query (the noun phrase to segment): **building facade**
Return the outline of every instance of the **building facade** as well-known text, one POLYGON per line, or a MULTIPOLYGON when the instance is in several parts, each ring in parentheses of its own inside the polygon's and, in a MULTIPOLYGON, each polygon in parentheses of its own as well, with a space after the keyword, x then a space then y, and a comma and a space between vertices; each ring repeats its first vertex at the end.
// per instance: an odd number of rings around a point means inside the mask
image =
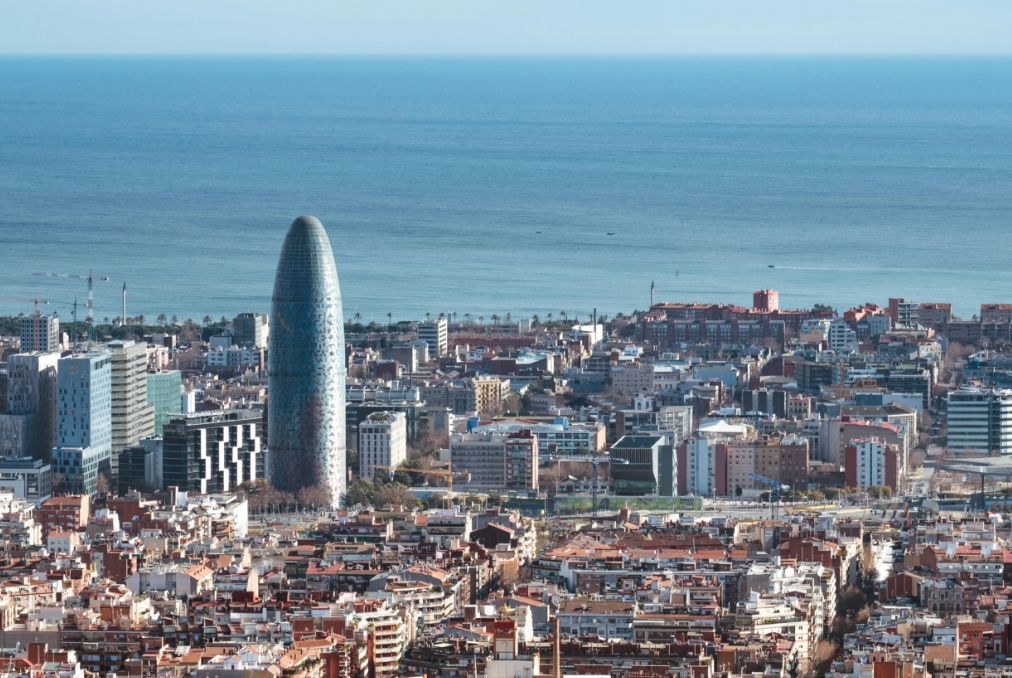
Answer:
POLYGON ((269 323, 267 314, 253 313, 240 313, 233 319, 233 343, 238 346, 262 349, 268 347, 269 331, 269 323))
POLYGON ((846 448, 845 461, 845 477, 847 486, 863 490, 875 486, 883 486, 891 488, 895 494, 901 487, 901 470, 898 463, 899 456, 895 446, 891 446, 877 438, 856 439, 846 448))
POLYGON ((6 489, 12 491, 15 498, 31 502, 37 505, 49 498, 52 493, 52 473, 50 465, 42 460, 29 457, 7 457, 0 459, 0 490, 6 489))
POLYGON ((153 409, 153 435, 158 436, 162 435, 164 425, 175 415, 181 413, 181 401, 182 387, 181 372, 177 370, 147 374, 147 400, 153 409))
POLYGON ((63 481, 62 490, 93 495, 99 491, 98 475, 103 474, 109 481, 111 472, 112 429, 112 358, 108 353, 76 355, 62 358, 58 365, 57 441, 52 453, 53 472, 63 481))
POLYGON ((671 447, 664 436, 644 435, 631 435, 623 437, 612 446, 611 453, 610 474, 615 494, 629 496, 655 495, 671 497, 675 494, 677 473, 675 458, 671 447))
POLYGON ((0 430, 0 456, 29 456, 40 459, 48 459, 54 446, 57 426, 57 372, 59 360, 59 353, 36 353, 17 354, 7 357, 7 385, 6 414, 0 417, 10 421, 0 422, 0 428, 8 428, 9 435, 19 434, 17 443, 0 430))
POLYGON ((282 491, 295 492, 305 487, 320 486, 329 493, 332 506, 339 506, 346 487, 345 351, 342 306, 337 273, 330 241, 321 223, 313 217, 303 215, 293 222, 284 240, 275 279, 270 320, 270 365, 268 371, 268 417, 269 445, 272 455, 269 473, 273 485, 282 491))
MULTIPOLYGON (((359 472, 362 479, 375 480, 378 465, 388 467, 390 472, 406 460, 407 448, 406 416, 400 412, 389 411, 372 413, 359 426, 359 472)), ((386 477, 386 468, 380 477, 386 477)))
POLYGON ((146 345, 130 340, 109 342, 106 346, 111 356, 111 415, 112 437, 111 478, 115 483, 118 476, 118 457, 122 451, 136 444, 142 439, 154 435, 154 409, 147 399, 147 354, 146 345))
POLYGON ((38 313, 22 316, 20 322, 21 352, 26 353, 36 352, 49 353, 60 351, 60 327, 59 318, 55 315, 45 315, 38 313))
POLYGON ((984 455, 995 453, 1002 455, 1012 454, 1012 390, 959 390, 949 393, 947 410, 948 446, 952 452, 984 455))
POLYGON ((264 477, 265 457, 261 437, 262 415, 258 412, 246 410, 226 410, 182 416, 173 419, 164 427, 162 445, 162 481, 166 487, 176 487, 180 490, 203 494, 235 491, 240 484, 264 477))
POLYGON ((442 317, 435 318, 418 323, 418 338, 426 343, 428 347, 429 355, 436 357, 441 357, 446 355, 448 350, 448 325, 446 319, 442 317))
POLYGON ((522 491, 537 488, 538 448, 537 436, 527 429, 505 434, 458 434, 451 437, 450 442, 451 468, 455 474, 463 474, 463 481, 458 480, 454 483, 469 490, 522 491))

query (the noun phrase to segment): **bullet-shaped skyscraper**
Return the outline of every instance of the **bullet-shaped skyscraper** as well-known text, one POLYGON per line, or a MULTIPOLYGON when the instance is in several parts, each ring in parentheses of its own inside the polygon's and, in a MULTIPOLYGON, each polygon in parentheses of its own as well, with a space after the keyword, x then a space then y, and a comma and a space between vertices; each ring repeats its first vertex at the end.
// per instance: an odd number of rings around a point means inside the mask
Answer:
POLYGON ((298 492, 301 488, 318 486, 328 491, 332 506, 339 506, 346 484, 345 409, 345 358, 342 305, 336 268, 330 241, 321 223, 313 216, 301 216, 293 222, 285 238, 277 268, 271 308, 268 384, 268 463, 270 480, 279 491, 298 492))

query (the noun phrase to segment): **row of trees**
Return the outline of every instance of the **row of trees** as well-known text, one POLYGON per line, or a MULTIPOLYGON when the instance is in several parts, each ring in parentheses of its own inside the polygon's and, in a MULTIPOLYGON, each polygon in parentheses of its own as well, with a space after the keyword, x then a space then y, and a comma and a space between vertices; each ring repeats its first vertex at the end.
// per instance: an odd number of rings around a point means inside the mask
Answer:
POLYGON ((277 512, 297 510, 304 508, 312 508, 329 507, 331 503, 331 497, 328 488, 317 486, 303 488, 297 493, 283 492, 275 488, 265 479, 258 479, 253 481, 248 481, 239 486, 239 490, 245 493, 248 501, 250 510, 255 513, 277 512))
MULTIPOLYGON (((846 488, 825 488, 806 491, 796 491, 784 492, 781 496, 781 500, 789 502, 810 501, 835 501, 843 497, 859 495, 863 492, 858 488, 844 487, 846 488)), ((892 489, 887 486, 870 486, 866 491, 870 499, 878 499, 889 498, 892 494, 892 489)), ((759 495, 760 500, 766 502, 771 498, 769 492, 764 492, 759 495)))
MULTIPOLYGON (((181 320, 175 315, 160 314, 153 320, 142 314, 135 317, 128 317, 125 322, 119 317, 106 317, 95 323, 95 338, 100 339, 132 339, 155 333, 164 333, 178 335, 182 341, 191 341, 207 337, 220 332, 230 321, 225 317, 215 320, 209 316, 205 316, 202 324, 191 319, 181 320)), ((61 317, 61 329, 73 337, 85 336, 90 330, 87 322, 80 319, 76 321, 61 317)), ((20 332, 20 318, 16 316, 1 316, 0 321, 0 336, 17 336, 20 332)), ((78 318, 82 318, 87 311, 82 307, 78 312, 78 318)))

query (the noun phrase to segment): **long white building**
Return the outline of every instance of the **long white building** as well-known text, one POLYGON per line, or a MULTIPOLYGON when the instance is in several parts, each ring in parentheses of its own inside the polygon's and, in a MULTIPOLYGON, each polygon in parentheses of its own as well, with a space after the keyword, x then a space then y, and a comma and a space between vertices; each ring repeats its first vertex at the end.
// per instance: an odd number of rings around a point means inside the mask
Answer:
POLYGON ((475 427, 469 432, 478 435, 515 435, 526 430, 537 436, 539 455, 545 457, 558 454, 568 456, 599 452, 605 446, 605 426, 598 422, 583 422, 571 423, 561 417, 558 423, 541 423, 524 420, 505 420, 475 427))
POLYGON ((987 455, 993 452, 1003 455, 1012 454, 1012 390, 966 389, 951 392, 948 397, 947 417, 948 437, 948 449, 955 453, 965 453, 979 455, 987 455))

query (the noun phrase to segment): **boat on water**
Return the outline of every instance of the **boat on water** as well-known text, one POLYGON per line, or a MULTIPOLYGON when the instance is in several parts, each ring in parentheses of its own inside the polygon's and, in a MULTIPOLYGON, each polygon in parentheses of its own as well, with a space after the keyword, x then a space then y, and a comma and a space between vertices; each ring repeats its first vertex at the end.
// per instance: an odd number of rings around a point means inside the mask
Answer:
POLYGON ((767 266, 770 268, 775 268, 775 265, 771 264, 767 266))
POLYGON ((606 234, 609 236, 611 236, 615 235, 615 233, 610 231, 606 234))

